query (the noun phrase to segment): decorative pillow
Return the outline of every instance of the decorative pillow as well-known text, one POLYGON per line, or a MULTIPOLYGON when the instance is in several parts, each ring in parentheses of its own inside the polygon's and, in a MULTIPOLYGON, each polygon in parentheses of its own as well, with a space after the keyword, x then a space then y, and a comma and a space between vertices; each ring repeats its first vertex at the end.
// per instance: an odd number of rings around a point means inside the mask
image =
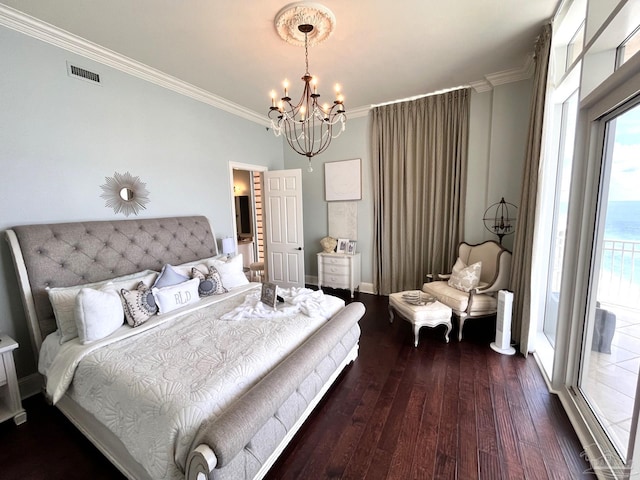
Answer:
POLYGON ((461 291, 468 292, 478 286, 480 278, 482 262, 477 262, 469 266, 467 266, 458 258, 452 270, 451 276, 448 281, 448 285, 461 291))
POLYGON ((209 272, 208 267, 213 264, 213 260, 220 261, 226 261, 227 255, 217 255, 215 256, 206 258, 184 263, 174 267, 177 271, 186 276, 190 276, 192 267, 196 267, 202 273, 206 275, 209 272))
POLYGON ((249 284, 249 281, 243 271, 243 258, 241 253, 230 258, 225 262, 218 259, 209 260, 208 264, 214 266, 220 274, 223 284, 226 289, 230 289, 236 287, 249 284))
POLYGON ((98 282, 75 286, 67 287, 48 288, 47 291, 54 313, 58 329, 60 333, 60 345, 78 336, 75 314, 75 303, 76 297, 82 288, 90 288, 99 289, 109 284, 111 288, 118 290, 122 288, 129 289, 134 289, 141 280, 146 285, 150 285, 157 276, 157 272, 149 270, 139 272, 98 282))
POLYGON ((186 282, 180 284, 162 288, 152 288, 152 292, 159 309, 159 313, 164 314, 189 304, 198 302, 199 298, 198 289, 200 281, 197 277, 186 282))
POLYGON ((146 322, 150 317, 158 312, 158 307, 151 290, 141 281, 135 290, 120 289, 120 293, 123 302, 125 317, 129 326, 136 327, 146 322))
POLYGON ((219 272, 213 266, 209 266, 209 272, 205 275, 196 267, 192 267, 192 277, 201 280, 198 289, 199 296, 202 297, 226 293, 227 289, 223 285, 219 272))
POLYGON ((154 283, 152 288, 161 288, 179 284, 189 280, 189 276, 181 273, 172 266, 168 264, 165 264, 162 269, 155 282, 154 283))
POLYGON ((75 319, 77 326, 78 335, 81 343, 87 344, 105 337, 111 334, 123 324, 124 320, 123 305, 117 291, 108 285, 102 290, 98 290, 90 288, 82 288, 75 298, 75 319))

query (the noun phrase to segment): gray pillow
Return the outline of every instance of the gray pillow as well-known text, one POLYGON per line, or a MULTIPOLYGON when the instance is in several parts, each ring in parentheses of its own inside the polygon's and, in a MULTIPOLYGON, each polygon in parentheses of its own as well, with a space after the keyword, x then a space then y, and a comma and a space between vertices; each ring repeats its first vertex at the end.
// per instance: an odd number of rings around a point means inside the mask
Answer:
POLYGON ((165 264, 153 285, 152 288, 161 288, 176 285, 184 282, 190 279, 188 276, 184 275, 178 271, 172 266, 168 264, 165 264))

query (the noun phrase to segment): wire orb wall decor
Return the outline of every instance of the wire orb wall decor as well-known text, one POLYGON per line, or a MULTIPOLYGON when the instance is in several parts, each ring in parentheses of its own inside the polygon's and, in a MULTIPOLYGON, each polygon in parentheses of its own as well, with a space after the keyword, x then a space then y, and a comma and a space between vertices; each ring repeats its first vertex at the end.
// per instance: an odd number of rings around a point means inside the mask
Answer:
POLYGON ((137 215, 140 209, 146 209, 145 205, 149 202, 149 193, 146 187, 146 183, 142 182, 138 176, 133 176, 128 172, 122 174, 115 172, 113 177, 105 177, 106 184, 100 185, 104 193, 100 196, 106 200, 105 207, 113 208, 115 214, 122 212, 127 217, 131 214, 137 215))
POLYGON ((498 236, 501 245, 503 237, 514 233, 515 231, 517 207, 515 205, 505 201, 504 197, 502 197, 500 202, 494 204, 487 208, 483 217, 485 228, 494 234, 498 236))

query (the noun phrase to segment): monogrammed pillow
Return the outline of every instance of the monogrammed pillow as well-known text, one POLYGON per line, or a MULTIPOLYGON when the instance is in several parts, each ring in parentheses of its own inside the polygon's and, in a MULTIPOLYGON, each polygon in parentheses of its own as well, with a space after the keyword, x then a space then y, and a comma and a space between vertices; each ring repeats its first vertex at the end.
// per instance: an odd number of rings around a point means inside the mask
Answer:
POLYGON ((477 262, 467 267, 462 260, 458 258, 452 270, 451 276, 448 281, 448 285, 461 291, 468 292, 479 285, 482 262, 477 262))
POLYGON ((198 302, 199 298, 198 289, 200 282, 199 278, 195 278, 179 284, 162 288, 152 288, 153 295, 158 305, 159 313, 164 314, 189 304, 198 302))

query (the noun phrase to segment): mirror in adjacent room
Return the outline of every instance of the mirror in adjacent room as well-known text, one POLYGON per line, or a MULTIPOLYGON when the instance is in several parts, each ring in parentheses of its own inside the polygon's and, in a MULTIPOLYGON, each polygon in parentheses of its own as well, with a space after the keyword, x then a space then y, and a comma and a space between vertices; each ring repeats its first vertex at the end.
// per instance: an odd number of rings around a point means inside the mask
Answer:
POLYGON ((146 187, 146 183, 142 182, 138 176, 134 176, 127 172, 123 174, 115 172, 113 177, 105 177, 105 184, 101 185, 103 192, 101 197, 105 199, 105 206, 113 209, 116 214, 122 212, 126 217, 132 214, 137 215, 140 209, 146 209, 145 205, 149 202, 149 193, 146 187))

